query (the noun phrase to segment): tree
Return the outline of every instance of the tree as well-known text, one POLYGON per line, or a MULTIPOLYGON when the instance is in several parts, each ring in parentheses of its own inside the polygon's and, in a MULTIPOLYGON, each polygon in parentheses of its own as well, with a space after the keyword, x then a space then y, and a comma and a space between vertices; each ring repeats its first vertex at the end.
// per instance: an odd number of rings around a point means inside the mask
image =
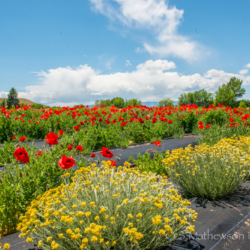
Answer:
POLYGON ((173 106, 174 104, 174 103, 173 99, 169 98, 165 98, 161 100, 160 100, 158 104, 158 107, 162 107, 173 106))
POLYGON ((238 98, 242 97, 245 93, 246 90, 245 89, 241 87, 243 82, 242 80, 235 78, 237 77, 232 77, 227 84, 223 84, 221 87, 219 87, 215 94, 215 105, 218 105, 219 102, 222 105, 233 107, 236 107, 237 105, 237 98, 238 98))
POLYGON ((178 100, 178 104, 181 105, 190 104, 188 103, 189 101, 186 93, 183 93, 183 95, 182 93, 178 99, 180 100, 178 100))
POLYGON ((112 104, 118 108, 124 108, 125 104, 125 103, 124 99, 120 97, 115 97, 117 98, 113 98, 111 101, 112 104))
POLYGON ((213 102, 213 95, 212 93, 208 93, 206 90, 202 89, 198 91, 193 92, 195 93, 188 92, 190 93, 185 93, 180 95, 178 103, 180 105, 186 105, 186 104, 190 105, 194 104, 198 106, 201 106, 206 107, 212 104, 213 102))
POLYGON ((236 103, 235 96, 234 92, 232 91, 231 90, 227 84, 223 84, 223 85, 219 87, 215 94, 215 98, 214 103, 216 107, 219 103, 222 105, 233 107, 235 107, 236 103))
POLYGON ((10 109, 12 106, 13 104, 16 108, 17 105, 19 105, 18 93, 17 92, 15 89, 16 88, 11 88, 11 89, 8 95, 7 104, 8 109, 10 109))
POLYGON ((232 77, 227 84, 230 89, 234 94, 236 99, 242 97, 244 95, 246 90, 243 88, 241 88, 243 81, 239 79, 235 78, 237 77, 232 77))
POLYGON ((213 102, 213 95, 212 93, 208 93, 206 90, 202 89, 198 91, 195 91, 194 94, 194 104, 198 106, 201 106, 206 107, 212 104, 213 102))

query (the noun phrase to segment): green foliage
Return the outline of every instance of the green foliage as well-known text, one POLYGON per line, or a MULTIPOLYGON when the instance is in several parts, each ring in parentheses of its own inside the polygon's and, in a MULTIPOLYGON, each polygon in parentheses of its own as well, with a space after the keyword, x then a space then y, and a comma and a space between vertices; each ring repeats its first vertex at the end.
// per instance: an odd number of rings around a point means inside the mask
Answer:
POLYGON ((139 105, 141 105, 141 101, 136 99, 132 99, 128 100, 125 101, 123 98, 119 97, 114 97, 116 98, 110 99, 112 100, 108 99, 103 100, 103 99, 95 101, 95 105, 102 106, 110 106, 112 105, 117 107, 118 108, 124 108, 128 106, 139 105))
POLYGON ((246 99, 242 99, 237 101, 237 106, 236 104, 237 108, 240 104, 240 102, 244 102, 246 106, 246 107, 250 107, 250 100, 246 99))
POLYGON ((16 88, 11 88, 11 89, 8 95, 7 104, 8 109, 9 109, 13 106, 12 105, 16 106, 19 105, 18 93, 17 92, 15 89, 16 88))
POLYGON ((4 98, 0 104, 1 107, 6 107, 6 100, 4 98))
POLYGON ((241 101, 238 107, 241 108, 247 108, 247 107, 244 101, 241 101))
POLYGON ((235 136, 249 136, 250 134, 249 126, 235 126, 229 127, 231 126, 225 126, 221 127, 220 125, 214 125, 209 129, 202 129, 204 130, 197 129, 196 133, 194 134, 198 134, 201 135, 201 140, 197 140, 197 144, 201 144, 205 143, 209 145, 213 145, 219 142, 221 139, 226 138, 232 138, 235 136))
POLYGON ((144 152, 146 153, 142 155, 140 154, 137 155, 137 159, 134 159, 131 155, 128 160, 129 161, 133 162, 134 165, 135 163, 137 168, 138 167, 141 173, 142 172, 146 171, 147 172, 152 172, 157 174, 160 175, 164 174, 167 175, 167 170, 166 172, 165 166, 162 162, 163 159, 164 161, 165 155, 165 154, 161 152, 157 151, 156 150, 152 158, 150 152, 144 152))
POLYGON ((238 98, 242 97, 245 93, 245 89, 241 87, 243 82, 243 81, 234 77, 232 77, 227 84, 223 84, 223 85, 219 87, 215 94, 215 97, 214 104, 217 105, 220 103, 222 105, 233 107, 236 107, 237 105, 237 98, 238 98))
POLYGON ((125 102, 123 98, 119 97, 115 97, 117 98, 113 98, 111 101, 112 104, 118 108, 123 108, 125 106, 125 102))
POLYGON ((189 113, 187 112, 182 114, 181 113, 182 117, 180 117, 180 123, 183 128, 185 132, 186 133, 190 133, 192 132, 194 127, 197 123, 198 122, 198 118, 193 112, 189 113))
POLYGON ((173 99, 169 98, 165 98, 161 100, 160 100, 158 104, 158 107, 165 107, 170 106, 170 107, 174 105, 174 103, 173 99))
POLYGON ((133 99, 126 100, 125 103, 125 107, 130 106, 137 105, 141 105, 141 101, 137 99, 133 98, 133 99))
POLYGON ((10 118, 2 118, 4 119, 0 119, 0 143, 2 143, 5 141, 11 140, 10 139, 13 135, 13 123, 12 123, 10 118))
POLYGON ((196 91, 193 93, 190 92, 188 93, 181 94, 179 98, 179 105, 183 105, 190 104, 188 105, 194 104, 198 106, 200 106, 207 107, 213 103, 213 97, 212 93, 208 93, 206 90, 202 89, 198 91, 196 91))
MULTIPOLYGON (((76 152, 70 152, 62 147, 61 145, 56 145, 50 150, 43 150, 41 156, 36 156, 34 153, 38 152, 38 148, 32 145, 20 143, 18 147, 25 147, 29 156, 30 162, 25 164, 21 164, 17 162, 13 155, 16 148, 15 144, 11 142, 12 143, 5 142, 4 146, 0 147, 0 165, 4 166, 0 172, 0 228, 0 234, 8 234, 16 231, 16 224, 17 226, 19 216, 24 214, 27 207, 34 198, 38 195, 42 195, 47 189, 54 188, 60 185, 62 181, 60 177, 65 171, 58 166, 58 159, 62 157, 63 154, 67 154, 67 156, 73 156, 76 152)), ((83 160, 82 165, 86 164, 83 160)))
POLYGON ((44 105, 36 103, 34 103, 30 105, 32 106, 30 107, 37 109, 44 108, 44 105))
POLYGON ((242 97, 245 93, 246 90, 245 89, 241 87, 243 82, 242 80, 235 78, 237 77, 232 77, 227 84, 230 89, 234 94, 236 99, 242 97))
POLYGON ((207 112, 203 115, 201 120, 206 124, 214 125, 218 124, 221 127, 227 123, 229 118, 229 113, 227 112, 225 112, 219 109, 216 110, 211 110, 207 112))
POLYGON ((223 84, 223 85, 219 87, 215 94, 215 99, 214 103, 216 107, 219 104, 232 107, 235 107, 236 103, 235 104, 236 99, 234 94, 226 84, 223 84))
POLYGON ((28 105, 25 103, 20 103, 19 105, 21 106, 19 107, 26 106, 28 105))

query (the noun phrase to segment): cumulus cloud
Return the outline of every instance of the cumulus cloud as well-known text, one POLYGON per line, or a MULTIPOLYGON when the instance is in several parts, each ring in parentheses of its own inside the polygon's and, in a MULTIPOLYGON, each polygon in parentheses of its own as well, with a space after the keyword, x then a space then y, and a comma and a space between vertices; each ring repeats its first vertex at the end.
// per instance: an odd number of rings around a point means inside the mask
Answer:
POLYGON ((175 64, 174 62, 170 62, 166 60, 163 60, 159 59, 159 60, 152 61, 154 60, 149 60, 144 63, 140 64, 137 66, 137 70, 141 70, 143 71, 150 70, 167 70, 176 68, 175 64))
POLYGON ((0 94, 0 98, 7 98, 7 96, 8 92, 1 91, 0 94))
POLYGON ((132 65, 129 60, 126 60, 125 66, 131 66, 132 65))
POLYGON ((156 54, 165 57, 170 55, 182 58, 188 61, 192 61, 200 58, 203 53, 204 48, 205 47, 194 41, 192 41, 187 37, 178 34, 177 29, 183 19, 184 10, 180 10, 175 7, 171 7, 163 0, 89 0, 92 4, 92 9, 106 16, 113 21, 119 20, 124 25, 133 29, 149 30, 153 34, 155 39, 154 44, 150 44, 146 42, 143 43, 144 49, 151 54, 156 54))
POLYGON ((247 74, 248 73, 248 69, 242 69, 244 70, 240 70, 239 73, 241 75, 247 74))
POLYGON ((248 68, 250 68, 250 63, 245 66, 248 68))
POLYGON ((230 78, 234 76, 242 80, 244 85, 250 85, 250 76, 245 76, 238 74, 228 73, 221 70, 212 69, 206 72, 203 76, 199 74, 188 75, 184 75, 177 72, 170 72, 169 70, 176 68, 175 63, 165 60, 157 60, 155 61, 149 60, 144 63, 138 65, 134 71, 130 72, 119 72, 111 74, 103 74, 99 71, 94 69, 86 64, 82 65, 75 69, 68 67, 63 68, 51 69, 46 72, 42 71, 37 74, 41 81, 40 85, 26 86, 26 92, 19 92, 19 96, 25 98, 38 102, 46 102, 50 105, 60 105, 93 104, 96 99, 101 99, 112 98, 116 96, 120 96, 127 99, 133 98, 137 98, 143 101, 158 101, 167 96, 176 99, 181 93, 198 90, 203 88, 212 93, 221 85, 228 82, 230 78))

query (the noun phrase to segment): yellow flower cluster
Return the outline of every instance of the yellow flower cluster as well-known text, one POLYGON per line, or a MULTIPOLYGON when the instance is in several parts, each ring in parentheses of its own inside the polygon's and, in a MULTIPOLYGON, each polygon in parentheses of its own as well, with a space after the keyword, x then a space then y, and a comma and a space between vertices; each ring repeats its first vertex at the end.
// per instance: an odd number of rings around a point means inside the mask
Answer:
POLYGON ((189 194, 199 197, 205 197, 213 199, 225 196, 235 190, 243 182, 249 177, 250 171, 250 137, 244 137, 242 136, 237 139, 233 139, 225 138, 223 139, 213 146, 211 146, 204 144, 192 148, 190 144, 186 149, 181 148, 174 150, 170 153, 168 150, 166 153, 166 158, 162 161, 166 164, 166 168, 171 178, 185 190, 189 194))
POLYGON ((59 249, 63 246, 72 249, 109 249, 117 244, 121 248, 128 249, 132 249, 136 247, 141 247, 141 249, 156 248, 164 244, 168 244, 179 235, 194 231, 192 224, 198 215, 191 209, 187 207, 192 204, 187 200, 183 200, 174 187, 166 178, 159 179, 155 174, 145 172, 141 173, 135 169, 131 169, 129 165, 115 169, 109 162, 104 162, 101 167, 92 166, 88 167, 83 167, 76 171, 74 176, 70 179, 67 174, 64 175, 65 183, 54 189, 49 190, 35 200, 31 202, 31 206, 27 208, 25 215, 20 217, 20 222, 17 229, 22 232, 20 236, 26 238, 26 241, 31 241, 37 244, 44 249, 59 249), (154 240, 151 239, 154 233, 154 240))
MULTIPOLYGON (((10 244, 9 243, 5 243, 2 247, 2 243, 0 241, 0 250, 1 250, 3 246, 3 250, 6 249, 10 249, 10 244)), ((1 234, 0 237, 1 239, 1 234)))

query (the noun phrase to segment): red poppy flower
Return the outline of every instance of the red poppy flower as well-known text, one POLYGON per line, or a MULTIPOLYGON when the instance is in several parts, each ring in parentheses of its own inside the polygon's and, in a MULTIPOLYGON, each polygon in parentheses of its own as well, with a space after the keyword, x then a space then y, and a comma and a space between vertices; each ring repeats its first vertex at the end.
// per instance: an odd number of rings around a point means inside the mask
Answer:
POLYGON ((116 163, 116 161, 108 160, 109 163, 110 161, 110 166, 116 166, 117 161, 116 163))
POLYGON ((157 122, 157 118, 153 117, 152 122, 152 123, 156 123, 157 122))
POLYGON ((127 122, 123 122, 119 125, 123 127, 129 122, 129 121, 125 121, 127 122))
POLYGON ((14 136, 10 138, 13 140, 17 138, 14 136))
POLYGON ((230 118, 229 121, 230 122, 234 122, 234 118, 230 118))
POLYGON ((209 124, 208 125, 207 123, 206 128, 210 129, 211 128, 209 124))
POLYGON ((40 122, 35 122, 35 124, 38 124, 40 122))
POLYGON ((64 134, 63 130, 61 130, 57 133, 60 135, 63 135, 64 134))
POLYGON ((29 161, 29 157, 27 152, 25 148, 22 148, 18 147, 15 151, 13 155, 14 155, 14 156, 17 160, 18 161, 22 163, 28 163, 29 161))
POLYGON ((80 125, 75 126, 73 127, 75 131, 79 131, 80 125))
POLYGON ((102 147, 102 151, 99 153, 103 155, 103 157, 110 158, 112 158, 114 156, 112 152, 106 148, 104 147, 102 147))
POLYGON ((169 120, 168 123, 171 124, 172 124, 172 120, 169 120))
POLYGON ((58 135, 54 134, 56 133, 50 132, 52 133, 48 133, 46 136, 47 139, 45 141, 50 145, 57 145, 58 143, 57 138, 58 140, 58 135))
POLYGON ((84 125, 84 122, 82 121, 79 123, 82 125, 84 125))
POLYGON ((84 151, 81 145, 77 146, 76 145, 76 149, 79 151, 84 151))
POLYGON ((138 118, 138 120, 140 123, 144 123, 144 120, 142 118, 138 118))
POLYGON ((73 146, 72 145, 68 145, 67 149, 71 151, 73 148, 73 146))
POLYGON ((21 136, 19 140, 23 142, 25 142, 26 138, 27 137, 21 136))
POLYGON ((157 146, 161 147, 160 143, 162 142, 159 141, 154 141, 154 144, 157 146))
POLYGON ((199 120, 198 125, 202 126, 200 125, 203 125, 203 123, 204 122, 200 121, 199 120))
POLYGON ((93 158, 96 156, 94 153, 91 153, 90 157, 93 158))
POLYGON ((73 158, 72 157, 68 157, 64 155, 63 154, 62 159, 59 159, 58 162, 59 167, 63 169, 68 169, 74 166, 75 166, 75 162, 73 158))
POLYGON ((41 149, 40 151, 39 151, 35 153, 34 153, 37 157, 41 155, 42 153, 41 149))
POLYGON ((202 130, 204 127, 203 125, 200 125, 199 128, 200 129, 202 130))

